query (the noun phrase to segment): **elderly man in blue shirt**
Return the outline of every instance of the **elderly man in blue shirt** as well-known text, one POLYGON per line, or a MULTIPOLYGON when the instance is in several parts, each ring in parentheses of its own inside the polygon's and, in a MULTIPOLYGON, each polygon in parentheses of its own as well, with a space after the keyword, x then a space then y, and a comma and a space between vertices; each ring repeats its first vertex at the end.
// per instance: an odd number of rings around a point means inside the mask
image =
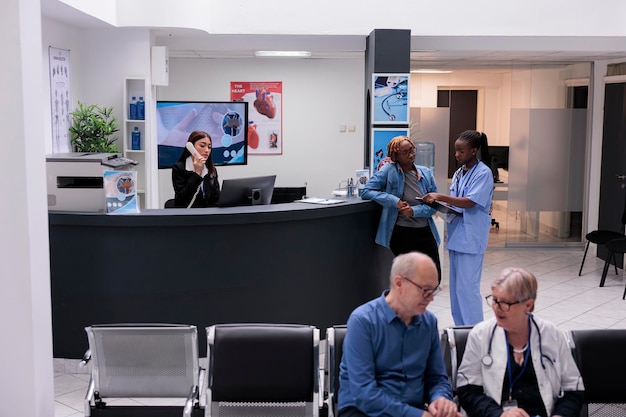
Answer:
POLYGON ((356 308, 351 314, 347 324, 347 331, 343 344, 343 355, 340 367, 340 387, 338 395, 339 417, 387 416, 392 417, 461 417, 456 405, 451 399, 451 389, 446 373, 440 344, 436 317, 425 309, 439 291, 437 268, 430 257, 417 251, 396 256, 392 264, 390 276, 390 287, 378 298, 356 308))

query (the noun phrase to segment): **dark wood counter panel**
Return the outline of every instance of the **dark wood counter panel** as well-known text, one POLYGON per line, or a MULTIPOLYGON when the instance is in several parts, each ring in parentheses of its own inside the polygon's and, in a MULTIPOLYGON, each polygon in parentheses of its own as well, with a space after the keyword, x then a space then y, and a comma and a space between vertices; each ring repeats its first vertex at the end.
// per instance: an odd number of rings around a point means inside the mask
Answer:
POLYGON ((216 323, 239 322, 277 322, 312 324, 324 331, 326 327, 345 322, 352 309, 379 294, 388 284, 388 275, 392 254, 373 242, 380 213, 379 205, 356 198, 338 205, 325 206, 303 203, 296 203, 234 208, 143 210, 140 214, 119 216, 96 213, 49 212, 54 358, 80 358, 88 346, 84 326, 98 323, 143 322, 185 323, 198 325, 201 357, 206 351, 204 327, 216 323))

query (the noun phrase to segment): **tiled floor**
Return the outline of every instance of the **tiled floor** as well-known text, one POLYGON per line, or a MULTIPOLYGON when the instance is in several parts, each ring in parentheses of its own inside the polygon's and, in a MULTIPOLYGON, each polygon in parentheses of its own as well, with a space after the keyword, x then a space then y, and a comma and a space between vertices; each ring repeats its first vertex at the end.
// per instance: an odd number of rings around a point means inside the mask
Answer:
MULTIPOLYGON (((535 314, 553 322, 563 329, 608 328, 626 328, 626 300, 622 300, 625 282, 622 269, 616 277, 614 268, 610 270, 605 287, 598 287, 604 262, 593 255, 591 249, 586 261, 582 277, 577 277, 583 252, 583 248, 569 249, 508 249, 494 248, 486 252, 482 282, 482 294, 489 294, 491 281, 506 267, 513 266, 522 267, 534 273, 540 283, 535 314)), ((56 404, 55 417, 83 417, 83 401, 89 377, 86 373, 79 374, 74 372, 89 372, 86 368, 77 368, 75 361, 65 361, 61 359, 55 359, 55 390, 56 404)), ((447 289, 448 263, 446 254, 443 263, 443 290, 429 306, 430 310, 438 316, 440 329, 453 325, 447 289)), ((484 309, 486 318, 492 315, 490 308, 485 304, 484 309)))

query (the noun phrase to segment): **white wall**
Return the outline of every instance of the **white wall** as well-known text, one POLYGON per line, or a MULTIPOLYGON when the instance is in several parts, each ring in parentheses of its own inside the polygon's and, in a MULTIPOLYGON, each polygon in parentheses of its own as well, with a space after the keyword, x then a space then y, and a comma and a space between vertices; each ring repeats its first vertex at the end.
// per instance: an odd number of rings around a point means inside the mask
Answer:
POLYGON ((48 225, 46 198, 44 131, 42 113, 44 99, 42 77, 40 5, 38 0, 3 0, 0 16, 0 50, 3 60, 0 70, 0 124, 2 128, 0 143, 4 152, 0 153, 0 193, 2 200, 0 207, 0 315, 3 319, 0 346, 0 416, 48 417, 54 415, 52 347, 48 225))
MULTIPOLYGON (((319 0, 312 2, 273 0, 262 1, 248 0, 160 0, 155 4, 147 0, 135 1, 115 0, 95 2, 91 0, 64 0, 93 14, 102 14, 103 20, 110 21, 112 14, 124 8, 130 12, 135 11, 141 22, 155 26, 162 26, 171 14, 177 24, 185 15, 189 27, 203 27, 208 33, 219 34, 367 34, 374 28, 401 29, 411 29, 413 35, 436 36, 476 35, 499 36, 626 36, 626 27, 623 23, 623 17, 626 13, 626 3, 620 0, 605 0, 594 3, 584 0, 528 0, 524 2, 503 2, 499 0, 482 0, 471 2, 437 2, 397 1, 391 4, 370 0, 319 0), (93 3, 103 3, 109 7, 94 6, 93 3), (203 17, 206 23, 199 22, 199 16, 203 17), (136 8, 126 3, 137 3, 136 8)), ((133 25, 122 18, 117 16, 117 25, 133 25)))
MULTIPOLYGON (((329 196, 332 190, 337 188, 339 181, 355 176, 355 171, 363 166, 364 61, 359 59, 170 59, 170 71, 169 86, 157 88, 157 100, 230 100, 230 81, 283 81, 283 131, 284 149, 282 155, 248 155, 248 166, 227 166, 217 167, 220 179, 271 174, 277 174, 276 186, 301 186, 307 183, 307 193, 312 196, 329 196), (339 125, 356 125, 356 132, 339 133, 339 125)), ((170 169, 159 171, 159 198, 161 208, 164 201, 173 197, 170 169)))
POLYGON ((453 89, 457 90, 470 89, 479 91, 479 101, 483 103, 483 107, 478 109, 477 129, 486 132, 490 145, 508 145, 510 112, 510 85, 509 80, 510 72, 505 70, 501 71, 479 72, 471 70, 456 70, 451 74, 411 74, 410 85, 411 107, 432 108, 437 108, 437 89, 453 89))
MULTIPOLYGON (((48 69, 48 46, 70 50, 71 74, 71 109, 75 109, 78 101, 88 104, 95 104, 114 108, 114 115, 121 126, 124 114, 122 91, 125 76, 150 77, 150 35, 147 29, 123 29, 116 28, 92 30, 85 30, 62 24, 50 18, 42 18, 42 75, 44 82, 44 118, 46 153, 52 153, 51 129, 50 88, 48 69)), ((118 147, 122 149, 122 130, 116 134, 119 138, 118 147)))

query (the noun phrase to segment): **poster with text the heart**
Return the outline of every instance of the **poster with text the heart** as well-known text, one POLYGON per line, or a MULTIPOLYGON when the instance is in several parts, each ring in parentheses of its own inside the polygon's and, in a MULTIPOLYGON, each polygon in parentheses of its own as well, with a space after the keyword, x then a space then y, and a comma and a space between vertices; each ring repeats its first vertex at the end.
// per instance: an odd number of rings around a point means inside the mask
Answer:
POLYGON ((282 119, 282 81, 264 81, 250 82, 234 81, 230 83, 231 100, 248 102, 248 155, 279 155, 283 154, 282 119))

